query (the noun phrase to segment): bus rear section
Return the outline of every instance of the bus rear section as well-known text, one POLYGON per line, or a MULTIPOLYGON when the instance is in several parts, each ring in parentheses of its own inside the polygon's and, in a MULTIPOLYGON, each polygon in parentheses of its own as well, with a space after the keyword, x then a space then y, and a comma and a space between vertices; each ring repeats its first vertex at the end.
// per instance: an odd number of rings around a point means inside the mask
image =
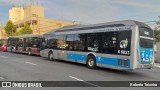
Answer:
POLYGON ((8 46, 8 51, 11 52, 16 52, 17 51, 19 38, 15 36, 16 37, 9 37, 8 40, 8 44, 7 42, 8 46))
POLYGON ((138 63, 136 67, 137 68, 141 68, 139 69, 143 68, 147 68, 149 69, 153 67, 154 61, 154 44, 153 46, 154 42, 153 35, 153 30, 149 28, 145 27, 139 27, 139 34, 138 41, 139 45, 138 43, 137 54, 137 59, 138 63))

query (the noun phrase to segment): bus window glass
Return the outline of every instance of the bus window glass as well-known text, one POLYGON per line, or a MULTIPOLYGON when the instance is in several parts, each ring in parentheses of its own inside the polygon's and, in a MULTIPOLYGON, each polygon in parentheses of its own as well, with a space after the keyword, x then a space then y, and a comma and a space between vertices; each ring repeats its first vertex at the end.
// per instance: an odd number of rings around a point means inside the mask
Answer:
POLYGON ((153 48, 153 40, 146 39, 142 38, 140 38, 140 46, 144 48, 153 48))
POLYGON ((93 51, 97 52, 99 49, 99 39, 98 34, 94 33, 95 34, 87 34, 87 51, 93 51))
POLYGON ((86 35, 84 34, 75 34, 74 43, 74 50, 79 51, 84 51, 85 49, 85 39, 86 35))
POLYGON ((56 35, 55 35, 51 37, 49 37, 49 38, 47 46, 49 49, 57 49, 57 42, 56 35))
POLYGON ((66 46, 66 41, 65 38, 66 40, 66 35, 58 35, 57 38, 57 49, 66 49, 67 45, 66 46))
POLYGON ((67 45, 66 49, 69 50, 73 50, 73 47, 74 35, 67 35, 66 44, 67 45))
POLYGON ((130 56, 130 54, 131 50, 130 52, 131 46, 131 37, 132 33, 131 30, 125 30, 127 31, 122 31, 118 32, 118 36, 117 47, 117 51, 118 55, 123 55, 130 56))
POLYGON ((118 54, 116 52, 117 48, 117 44, 116 46, 117 42, 117 34, 119 33, 115 32, 107 32, 103 34, 102 35, 102 53, 111 54, 118 54))
POLYGON ((19 39, 18 44, 19 47, 23 47, 23 39, 19 39))
POLYGON ((153 39, 153 30, 150 29, 145 27, 141 27, 139 28, 139 32, 140 36, 139 34, 140 38, 140 46, 146 48, 153 48, 153 40, 150 39, 153 39))
POLYGON ((153 38, 153 30, 150 29, 145 27, 139 27, 139 32, 140 36, 143 36, 153 38))
POLYGON ((40 44, 41 40, 40 38, 33 38, 33 44, 34 42, 33 47, 40 48, 40 44))
POLYGON ((33 40, 31 38, 27 38, 26 41, 26 47, 32 47, 33 43, 32 44, 33 40))
POLYGON ((47 48, 47 39, 43 38, 42 37, 41 43, 42 41, 41 45, 40 49, 41 47, 41 50, 43 50, 47 48))
POLYGON ((8 41, 8 46, 16 46, 19 40, 18 38, 9 38, 8 41))

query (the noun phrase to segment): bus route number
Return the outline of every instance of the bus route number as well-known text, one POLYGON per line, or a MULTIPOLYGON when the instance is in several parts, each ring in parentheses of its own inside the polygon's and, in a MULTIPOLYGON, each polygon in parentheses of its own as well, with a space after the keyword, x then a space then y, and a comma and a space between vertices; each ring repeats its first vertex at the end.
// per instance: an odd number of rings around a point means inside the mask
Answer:
POLYGON ((122 50, 118 50, 118 54, 127 55, 131 54, 130 53, 130 51, 122 50))

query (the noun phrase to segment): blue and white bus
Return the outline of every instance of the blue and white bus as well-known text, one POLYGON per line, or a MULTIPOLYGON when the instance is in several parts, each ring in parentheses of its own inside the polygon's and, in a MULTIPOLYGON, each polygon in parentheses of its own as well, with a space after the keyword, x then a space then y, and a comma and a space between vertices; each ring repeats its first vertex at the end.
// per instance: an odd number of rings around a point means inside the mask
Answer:
POLYGON ((89 68, 102 67, 124 70, 130 70, 146 68, 152 68, 152 67, 154 63, 153 34, 153 30, 147 25, 143 23, 137 21, 131 20, 126 20, 122 21, 118 21, 106 23, 89 25, 79 25, 70 27, 66 27, 59 29, 55 31, 54 30, 43 35, 46 39, 43 43, 43 48, 41 48, 40 54, 42 57, 46 57, 51 60, 64 60, 73 62, 86 64, 89 68))

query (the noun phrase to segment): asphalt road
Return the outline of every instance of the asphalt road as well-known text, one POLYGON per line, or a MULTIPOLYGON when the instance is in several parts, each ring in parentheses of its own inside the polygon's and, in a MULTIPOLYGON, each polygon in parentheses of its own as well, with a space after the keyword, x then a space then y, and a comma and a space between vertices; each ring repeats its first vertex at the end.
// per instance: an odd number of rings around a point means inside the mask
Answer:
MULTIPOLYGON (((11 53, 5 52, 0 52, 0 81, 82 81, 87 84, 86 81, 159 81, 160 79, 160 69, 155 68, 153 69, 148 69, 138 70, 131 72, 127 71, 123 71, 108 69, 105 68, 89 69, 85 65, 68 62, 62 61, 56 61, 54 62, 38 56, 30 56, 22 54, 11 53)), ((45 89, 43 88, 42 90, 55 90, 53 89, 59 90, 64 89, 66 90, 66 88, 51 88, 45 89)), ((99 88, 87 88, 87 90, 94 90, 101 89, 99 88)), ((77 89, 77 88, 68 88, 68 90, 73 90, 77 89)), ((141 88, 140 90, 144 89, 146 90, 146 89, 150 90, 152 88, 141 88)), ((9 90, 5 88, 4 88, 0 88, 0 90, 9 90)), ((79 88, 78 89, 79 90, 84 89, 82 90, 86 90, 86 88, 79 88)), ((40 89, 35 88, 31 90, 40 90, 40 89)), ((128 88, 121 88, 124 90, 128 90, 128 88)), ((95 85, 96 84, 88 83, 91 85, 95 85)), ((133 90, 137 90, 136 88, 132 88, 133 90)), ((10 90, 18 90, 13 88, 13 89, 10 90)), ((102 89, 106 90, 106 88, 101 88, 102 89)), ((160 90, 157 88, 153 88, 158 90, 160 90)), ((107 89, 111 89, 112 88, 107 88, 107 89)), ((23 89, 18 89, 21 90, 23 89)))

